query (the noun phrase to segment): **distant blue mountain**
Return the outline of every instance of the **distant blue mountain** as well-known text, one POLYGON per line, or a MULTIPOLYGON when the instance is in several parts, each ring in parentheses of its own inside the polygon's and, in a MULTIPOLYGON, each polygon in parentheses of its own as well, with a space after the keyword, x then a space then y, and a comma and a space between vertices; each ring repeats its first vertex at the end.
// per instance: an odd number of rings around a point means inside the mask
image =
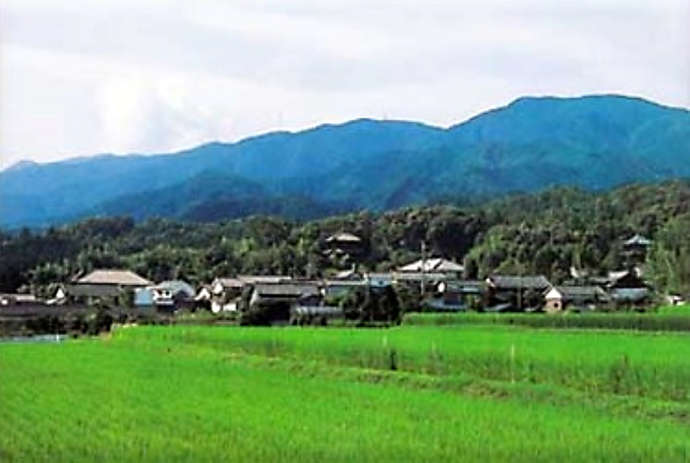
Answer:
POLYGON ((175 154, 115 156, 105 155, 46 164, 22 163, 0 173, 0 225, 8 227, 43 225, 68 221, 89 215, 131 215, 139 219, 160 216, 194 220, 215 220, 259 213, 274 214, 294 218, 308 218, 362 208, 380 210, 450 198, 486 197, 513 191, 534 191, 557 185, 574 185, 589 189, 606 189, 630 181, 649 181, 690 176, 690 111, 666 107, 642 99, 611 95, 574 98, 521 98, 506 106, 482 114, 445 130, 414 122, 361 119, 338 125, 324 125, 296 133, 275 132, 234 143, 211 143, 175 154))

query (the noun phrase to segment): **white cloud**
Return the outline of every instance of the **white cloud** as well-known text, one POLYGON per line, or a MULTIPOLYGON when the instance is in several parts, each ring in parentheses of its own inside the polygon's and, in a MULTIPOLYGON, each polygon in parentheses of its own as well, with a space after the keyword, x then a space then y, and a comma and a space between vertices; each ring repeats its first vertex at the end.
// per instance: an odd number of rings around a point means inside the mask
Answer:
POLYGON ((690 44, 687 40, 688 6, 686 0, 624 2, 613 0, 554 1, 545 0, 397 1, 237 0, 230 2, 133 1, 63 2, 43 0, 4 0, 0 12, 0 168, 25 157, 43 160, 102 152, 161 152, 187 147, 213 139, 231 140, 273 129, 298 129, 324 122, 336 122, 363 116, 413 119, 446 126, 525 94, 628 93, 679 106, 690 106, 690 44))

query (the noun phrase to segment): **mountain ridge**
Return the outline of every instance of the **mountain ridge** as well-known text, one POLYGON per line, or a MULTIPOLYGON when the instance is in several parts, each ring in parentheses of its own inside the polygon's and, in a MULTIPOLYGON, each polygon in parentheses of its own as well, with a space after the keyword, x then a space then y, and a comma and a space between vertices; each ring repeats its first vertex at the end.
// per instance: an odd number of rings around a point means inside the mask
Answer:
MULTIPOLYGON (((330 211, 333 203, 350 210, 367 209, 378 210, 428 202, 440 197, 473 197, 498 195, 513 191, 535 191, 554 185, 569 185, 601 190, 632 181, 653 181, 690 175, 690 110, 660 105, 639 97, 601 94, 573 98, 543 96, 518 98, 509 103, 445 128, 412 121, 361 118, 338 124, 324 124, 301 131, 274 131, 230 143, 215 141, 173 153, 114 155, 79 158, 0 171, 0 226, 44 225, 110 210, 104 205, 131 202, 132 209, 117 209, 141 218, 167 214, 165 207, 140 215, 147 194, 159 195, 176 185, 181 188, 205 171, 246 184, 258 184, 263 188, 255 192, 257 201, 272 211, 284 209, 276 205, 291 198, 303 198, 317 210, 330 211), (132 195, 140 195, 137 202, 131 201, 132 195)), ((252 211, 251 196, 239 194, 240 210, 252 211)), ((213 210, 213 199, 196 183, 199 194, 207 200, 205 210, 213 210)), ((314 216, 294 210, 292 218, 314 216)), ((192 187, 186 189, 190 202, 196 194, 192 187)), ((223 196, 227 208, 228 197, 218 190, 217 197, 223 196)))

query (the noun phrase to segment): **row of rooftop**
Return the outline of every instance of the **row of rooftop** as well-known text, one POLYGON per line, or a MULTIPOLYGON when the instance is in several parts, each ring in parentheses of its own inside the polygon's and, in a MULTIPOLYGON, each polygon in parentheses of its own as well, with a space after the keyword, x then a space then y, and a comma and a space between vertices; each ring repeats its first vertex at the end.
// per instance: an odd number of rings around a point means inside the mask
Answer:
MULTIPOLYGON (((251 291, 249 304, 284 304, 292 306, 326 307, 324 303, 359 287, 377 291, 388 287, 397 288, 405 286, 418 289, 424 306, 439 310, 464 310, 471 306, 493 311, 510 310, 533 310, 560 311, 571 305, 594 308, 598 305, 614 302, 642 303, 650 297, 649 287, 644 281, 639 267, 613 272, 601 277, 591 277, 585 272, 571 269, 572 281, 564 285, 553 285, 546 277, 539 275, 493 275, 483 280, 464 280, 464 265, 441 257, 418 259, 391 272, 358 272, 355 266, 348 270, 342 270, 324 279, 297 278, 283 275, 239 275, 217 278, 196 288, 184 281, 164 281, 157 284, 129 270, 113 269, 99 269, 60 285, 54 297, 44 302, 50 305, 61 305, 67 303, 97 304, 106 301, 111 304, 132 304, 137 307, 154 307, 160 310, 174 310, 179 308, 205 306, 215 313, 238 311, 241 296, 245 290, 251 291)), ((326 238, 327 247, 326 251, 340 255, 354 252, 363 240, 352 233, 339 233, 326 238)), ((652 240, 636 235, 623 243, 627 250, 645 250, 652 240)), ((31 302, 39 302, 30 295, 0 295, 0 304, 31 302)))
MULTIPOLYGON (((510 310, 543 309, 550 311, 561 311, 569 305, 590 306, 614 301, 636 303, 643 302, 651 293, 638 270, 611 272, 607 276, 585 279, 579 284, 554 285, 543 275, 493 275, 484 280, 462 280, 462 266, 446 259, 437 258, 411 263, 390 273, 360 273, 354 270, 343 271, 327 279, 309 279, 278 275, 241 275, 215 278, 212 282, 195 288, 185 281, 164 281, 156 284, 128 270, 103 269, 94 271, 67 284, 60 285, 54 297, 46 302, 49 306, 70 303, 96 304, 105 301, 114 304, 124 304, 127 293, 131 295, 134 306, 173 310, 182 307, 206 306, 214 312, 237 311, 244 290, 251 290, 250 299, 251 304, 267 303, 320 306, 329 298, 341 296, 352 290, 359 288, 377 291, 390 287, 396 289, 404 286, 417 290, 423 297, 426 306, 440 310, 462 310, 467 309, 471 298, 487 310, 510 310), (534 303, 535 299, 541 300, 543 304, 534 303)), ((36 301, 27 295, 16 295, 15 303, 36 301)))

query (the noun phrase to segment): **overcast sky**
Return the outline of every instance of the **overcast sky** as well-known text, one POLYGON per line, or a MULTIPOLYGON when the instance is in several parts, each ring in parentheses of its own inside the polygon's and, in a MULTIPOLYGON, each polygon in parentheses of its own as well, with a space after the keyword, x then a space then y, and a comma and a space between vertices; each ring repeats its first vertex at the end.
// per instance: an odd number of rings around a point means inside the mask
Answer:
POLYGON ((381 1, 377 0, 167 1, 1 0, 0 5, 0 169, 22 159, 45 161, 95 153, 169 152, 213 140, 234 141, 250 135, 278 129, 300 129, 327 122, 340 122, 359 117, 406 119, 447 126, 526 94, 572 96, 593 93, 618 93, 639 96, 673 106, 690 107, 690 0, 577 0, 508 0, 381 1))

